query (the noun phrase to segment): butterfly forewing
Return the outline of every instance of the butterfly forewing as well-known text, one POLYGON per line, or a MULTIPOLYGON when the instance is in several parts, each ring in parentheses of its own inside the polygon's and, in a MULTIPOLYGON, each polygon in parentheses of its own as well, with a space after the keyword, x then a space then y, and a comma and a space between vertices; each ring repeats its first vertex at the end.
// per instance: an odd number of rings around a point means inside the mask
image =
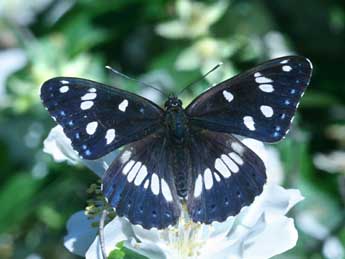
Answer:
POLYGON ((309 60, 305 58, 297 56, 288 56, 269 61, 260 65, 255 68, 223 82, 207 91, 194 100, 186 109, 189 116, 191 116, 191 124, 204 128, 220 132, 224 132, 233 133, 267 142, 274 142, 279 140, 285 136, 289 128, 297 107, 304 92, 309 83, 312 71, 312 66, 309 60))
POLYGON ((191 156, 192 164, 191 175, 187 204, 189 213, 193 221, 209 224, 214 221, 224 221, 230 216, 238 214, 242 207, 246 206, 252 203, 255 197, 261 193, 266 180, 265 167, 261 159, 252 151, 230 134, 205 131, 193 134, 191 145, 191 156))
POLYGON ((71 139, 73 148, 85 159, 96 159, 123 145, 145 137, 147 135, 161 128, 161 119, 163 112, 161 108, 148 100, 134 94, 112 87, 99 83, 84 79, 65 77, 59 77, 48 80, 44 83, 41 89, 41 98, 45 107, 47 108, 50 114, 63 128, 66 135, 71 139))
POLYGON ((174 176, 171 167, 171 155, 167 147, 164 137, 153 134, 144 139, 131 144, 121 153, 108 169, 103 179, 103 183, 102 190, 110 205, 116 208, 116 213, 120 216, 124 216, 128 218, 132 224, 139 224, 147 229, 155 227, 159 229, 175 224, 180 214, 180 205, 176 190, 174 183, 174 176))

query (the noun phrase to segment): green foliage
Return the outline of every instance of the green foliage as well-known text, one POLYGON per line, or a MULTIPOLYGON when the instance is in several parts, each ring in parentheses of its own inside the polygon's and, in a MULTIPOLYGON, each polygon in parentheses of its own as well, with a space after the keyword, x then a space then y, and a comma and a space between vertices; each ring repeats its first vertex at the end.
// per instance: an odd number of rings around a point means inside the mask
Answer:
POLYGON ((1 207, 0 222, 0 232, 1 232, 7 229, 13 229, 14 227, 18 227, 17 223, 21 221, 30 215, 33 211, 32 204, 32 200, 35 200, 35 195, 40 186, 40 181, 34 179, 27 173, 20 173, 10 178, 5 182, 1 185, 0 200, 1 207))
POLYGON ((116 245, 116 249, 115 249, 109 254, 108 259, 143 259, 147 258, 147 257, 140 255, 127 248, 124 246, 124 242, 121 242, 116 245))

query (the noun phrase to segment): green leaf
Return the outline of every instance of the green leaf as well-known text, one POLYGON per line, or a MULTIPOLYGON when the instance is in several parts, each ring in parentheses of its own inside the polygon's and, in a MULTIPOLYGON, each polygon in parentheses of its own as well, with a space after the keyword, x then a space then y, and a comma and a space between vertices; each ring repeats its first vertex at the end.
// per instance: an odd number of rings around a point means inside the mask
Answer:
POLYGON ((18 174, 12 177, 0 187, 0 201, 1 210, 0 217, 0 232, 10 229, 15 226, 16 226, 32 212, 34 199, 37 190, 39 189, 40 183, 37 179, 33 179, 29 173, 21 173, 23 174, 18 174))
POLYGON ((111 252, 108 257, 108 259, 124 259, 125 257, 125 252, 123 252, 123 251, 119 249, 116 249, 112 251, 111 252))
POLYGON ((84 52, 94 46, 103 42, 107 38, 107 34, 106 30, 98 28, 92 25, 86 15, 80 15, 77 17, 73 17, 68 25, 64 29, 63 34, 65 38, 66 44, 67 45, 66 50, 72 55, 84 52))
POLYGON ((109 254, 108 259, 146 259, 148 258, 135 252, 129 249, 124 246, 124 241, 121 241, 123 242, 119 242, 116 246, 116 249, 115 249, 109 254))
POLYGON ((340 104, 341 103, 338 99, 337 97, 333 96, 328 93, 317 91, 313 90, 315 91, 307 91, 307 94, 302 98, 301 105, 302 107, 307 108, 313 107, 323 108, 332 106, 336 104, 340 104))

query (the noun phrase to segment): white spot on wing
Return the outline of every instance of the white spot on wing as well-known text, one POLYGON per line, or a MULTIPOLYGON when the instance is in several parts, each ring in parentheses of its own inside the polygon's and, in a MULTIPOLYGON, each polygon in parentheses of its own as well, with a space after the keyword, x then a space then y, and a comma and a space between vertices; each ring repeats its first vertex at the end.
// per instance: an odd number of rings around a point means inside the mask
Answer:
POLYGON ((111 143, 115 138, 115 129, 108 129, 105 136, 106 140, 106 143, 107 145, 111 143))
POLYGON ((220 156, 222 157, 221 158, 231 171, 232 172, 236 173, 240 170, 239 169, 238 165, 234 163, 235 162, 226 155, 224 154, 220 156))
POLYGON ((60 83, 65 84, 69 84, 69 81, 65 80, 61 80, 60 83))
POLYGON ((217 182, 220 182, 221 179, 218 174, 214 172, 215 173, 213 173, 215 178, 217 182))
POLYGON ((118 109, 123 112, 125 112, 128 105, 128 100, 126 99, 124 100, 118 105, 118 109))
POLYGON ((60 93, 65 93, 69 91, 69 87, 66 85, 63 86, 59 88, 60 93))
POLYGON ((125 166, 122 171, 123 174, 126 175, 127 175, 127 174, 134 164, 135 162, 134 160, 130 160, 125 166))
POLYGON ((157 174, 153 173, 152 175, 151 182, 151 190, 154 195, 158 195, 159 193, 159 188, 160 190, 159 183, 159 178, 157 174))
POLYGON ((292 67, 288 65, 284 65, 282 68, 283 71, 286 72, 290 72, 292 69, 292 67))
POLYGON ((132 168, 128 174, 127 179, 128 182, 132 182, 136 176, 138 171, 142 164, 141 162, 137 162, 132 168))
POLYGON ((274 91, 273 85, 269 84, 261 84, 263 85, 259 85, 260 91, 261 89, 264 93, 265 92, 269 93, 274 91))
POLYGON ((223 94, 224 98, 230 103, 234 98, 233 94, 232 94, 229 92, 225 90, 224 89, 223 94))
POLYGON ((255 129, 255 125, 254 125, 255 123, 253 119, 253 117, 249 116, 245 116, 244 118, 243 116, 243 121, 245 125, 249 130, 254 131, 255 129))
POLYGON ((274 114, 272 107, 266 105, 262 105, 261 107, 260 105, 260 109, 263 115, 268 118, 273 116, 273 112, 274 114))
POLYGON ((257 71, 254 75, 254 77, 258 77, 262 76, 262 74, 258 72, 257 71))
POLYGON ((90 88, 88 91, 92 93, 95 93, 96 92, 96 88, 90 88))
POLYGON ((201 174, 199 174, 196 180, 194 188, 194 197, 196 197, 200 196, 200 195, 202 191, 202 178, 201 174))
POLYGON ((258 83, 271 83, 274 81, 269 78, 262 76, 263 77, 259 77, 255 78, 255 81, 258 83))
POLYGON ((230 158, 234 160, 238 165, 243 165, 244 161, 242 159, 238 154, 234 152, 230 152, 229 154, 230 158))
POLYGON ((125 151, 123 151, 125 152, 121 155, 120 160, 122 164, 128 161, 132 153, 131 151, 127 150, 125 151))
POLYGON ((161 187, 162 193, 164 197, 168 202, 173 201, 172 195, 170 189, 168 185, 164 179, 161 179, 161 187))
POLYGON ((208 167, 204 172, 204 178, 205 188, 208 190, 212 188, 213 184, 212 172, 211 171, 208 167))
POLYGON ((138 173, 136 178, 135 179, 134 183, 137 187, 138 186, 143 182, 146 177, 148 173, 147 170, 147 168, 144 164, 140 169, 138 173))
POLYGON ((236 152, 241 155, 242 155, 245 150, 245 149, 242 145, 237 142, 233 142, 231 145, 231 148, 236 152))
POLYGON ((227 178, 231 176, 231 173, 224 163, 220 158, 217 158, 215 161, 215 167, 218 172, 222 174, 224 178, 227 178))
POLYGON ((288 63, 288 59, 287 59, 285 60, 284 60, 279 63, 284 64, 288 63))
POLYGON ((85 101, 81 103, 80 107, 82 110, 86 110, 91 108, 94 104, 94 102, 92 101, 85 101))
POLYGON ((86 130, 87 134, 92 135, 95 133, 98 125, 98 122, 97 121, 93 121, 93 122, 88 123, 86 127, 86 130))
POLYGON ((149 185, 149 183, 150 183, 148 179, 147 179, 144 184, 144 188, 147 189, 149 185))
POLYGON ((96 98, 97 96, 97 94, 95 93, 87 93, 81 97, 81 100, 85 101, 86 100, 92 100, 96 98))

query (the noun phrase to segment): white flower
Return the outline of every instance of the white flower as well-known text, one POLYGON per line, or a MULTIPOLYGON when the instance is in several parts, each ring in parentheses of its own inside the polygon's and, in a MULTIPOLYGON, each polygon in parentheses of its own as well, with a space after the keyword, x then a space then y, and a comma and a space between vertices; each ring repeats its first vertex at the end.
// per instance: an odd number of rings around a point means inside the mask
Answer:
POLYGON ((336 237, 331 235, 329 229, 325 226, 319 222, 315 213, 316 212, 310 211, 299 213, 296 218, 296 223, 300 230, 301 230, 308 235, 318 240, 324 240, 322 244, 322 252, 326 259, 339 259, 344 258, 345 254, 345 249, 343 245, 340 240, 336 237))
POLYGON ((276 31, 270 31, 264 36, 263 41, 268 57, 272 59, 275 58, 294 54, 288 47, 286 41, 284 37, 280 32, 276 31))
POLYGON ((101 177, 110 164, 114 159, 116 157, 117 151, 112 152, 105 156, 99 159, 95 160, 88 160, 80 159, 77 152, 72 148, 71 142, 69 138, 67 138, 63 131, 63 128, 59 125, 51 130, 48 136, 44 141, 44 146, 43 151, 51 155, 56 162, 61 162, 66 161, 72 164, 80 163, 86 166, 94 172, 101 177))
MULTIPOLYGON (((155 70, 151 72, 144 75, 140 78, 140 81, 143 82, 147 83, 159 89, 165 93, 170 92, 172 92, 172 89, 174 85, 174 81, 170 74, 167 71, 163 70, 155 70)), ((144 97, 154 102, 155 103, 162 103, 163 99, 163 97, 161 93, 154 89, 149 87, 144 87, 139 92, 140 96, 144 97)))
POLYGON ((205 37, 195 42, 191 47, 190 47, 181 52, 177 59, 175 64, 177 69, 182 70, 191 70, 200 69, 202 74, 206 73, 212 68, 219 63, 223 62, 222 67, 215 71, 206 78, 210 82, 216 82, 227 79, 235 74, 235 71, 231 63, 224 60, 233 54, 237 48, 233 42, 217 39, 210 37, 205 37))
POLYGON ((313 159, 313 161, 316 167, 322 170, 332 173, 340 172, 345 173, 345 151, 334 151, 329 154, 316 154, 313 159))
POLYGON ((0 0, 0 18, 4 17, 7 19, 20 25, 27 25, 33 22, 35 18, 36 14, 37 14, 46 8, 53 0, 32 0, 28 1, 24 0, 0 0))
MULTIPOLYGON (((219 40, 211 37, 205 37, 195 42, 190 48, 188 48, 181 53, 177 59, 176 64, 177 69, 184 70, 191 70, 200 68, 200 65, 205 64, 207 61, 213 64, 217 64, 217 63, 233 54, 235 50, 234 46, 227 42, 223 40, 219 40)), ((208 69, 211 67, 209 65, 208 69)))
POLYGON ((23 50, 19 49, 6 49, 8 50, 1 51, 0 54, 0 107, 2 106, 6 106, 8 101, 7 99, 6 92, 6 83, 7 79, 11 74, 24 67, 27 62, 27 58, 23 50))
POLYGON ((192 46, 187 48, 180 53, 176 60, 175 66, 179 70, 200 70, 202 74, 206 74, 207 72, 218 64, 222 63, 222 66, 207 76, 206 79, 208 82, 213 84, 228 79, 233 76, 236 72, 231 62, 227 60, 238 49, 239 45, 233 41, 227 40, 218 39, 211 37, 203 37, 195 42, 192 46))
MULTIPOLYGON (((207 258, 211 256, 219 258, 257 259, 268 258, 281 253, 295 246, 298 236, 292 219, 285 216, 288 211, 303 198, 298 190, 287 190, 277 185, 270 183, 270 177, 268 177, 268 183, 265 187, 263 193, 255 199, 254 203, 248 207, 243 208, 236 217, 231 217, 223 223, 216 222, 210 225, 199 224, 190 222, 186 214, 182 215, 177 225, 164 230, 146 230, 139 226, 130 224, 126 219, 117 217, 105 226, 104 232, 105 240, 105 248, 107 255, 116 248, 116 244, 123 241, 126 247, 151 259, 172 258, 207 258)), ((84 224, 74 227, 68 223, 68 234, 66 240, 73 240, 74 247, 65 242, 65 246, 72 252, 81 255, 85 254, 86 258, 95 259, 102 258, 99 239, 95 232, 88 232, 89 222, 83 220, 84 224), (75 250, 76 246, 81 247, 80 240, 87 240, 86 245, 82 245, 83 249, 75 250), (91 238, 95 238, 92 244, 88 249, 91 238)), ((256 151, 265 162, 269 172, 270 165, 266 152, 261 142, 245 139, 244 143, 256 151)), ((277 157, 269 157, 270 161, 277 157)), ((79 217, 84 214, 78 213, 79 217)), ((276 165, 280 163, 272 163, 276 165)))
MULTIPOLYGON (((139 226, 131 225, 126 219, 118 217, 107 224, 104 231, 105 241, 105 250, 108 255, 114 249, 117 243, 124 241, 126 247, 151 259, 203 258, 207 259, 211 256, 218 258, 249 258, 253 259, 268 258, 281 253, 295 246, 298 236, 292 219, 284 215, 297 203, 303 199, 298 190, 286 190, 279 186, 267 184, 262 194, 256 198, 252 205, 243 209, 237 217, 231 217, 223 223, 214 223, 210 225, 198 224, 186 221, 186 217, 182 216, 177 226, 162 230, 146 230, 139 226)), ((86 245, 81 246, 85 249, 76 251, 73 247, 64 243, 71 252, 81 255, 84 251, 87 259, 102 259, 98 235, 86 252, 86 245)), ((85 239, 90 240, 90 236, 95 237, 95 233, 88 233, 87 237, 82 235, 68 224, 68 240, 73 240, 78 244, 77 240, 85 239)), ((87 226, 83 225, 79 227, 86 232, 87 226)))
POLYGON ((246 138, 241 141, 259 156, 263 161, 265 165, 266 169, 267 178, 267 182, 277 184, 282 184, 284 180, 284 175, 283 166, 280 159, 280 155, 278 151, 274 147, 270 146, 266 146, 261 142, 257 140, 248 138, 246 138))
POLYGON ((156 29, 157 33, 164 37, 169 38, 194 38, 203 35, 207 34, 211 25, 215 23, 225 12, 229 3, 228 1, 218 1, 211 5, 206 5, 203 3, 194 1, 186 0, 178 0, 176 4, 176 8, 178 19, 160 24, 156 29))
POLYGON ((338 238, 334 237, 329 237, 325 242, 322 249, 322 252, 326 259, 343 259, 345 256, 345 251, 344 247, 342 243, 338 238))
POLYGON ((63 131, 63 128, 59 125, 53 128, 50 132, 48 136, 44 141, 43 145, 44 145, 43 151, 47 153, 52 155, 53 159, 57 162, 67 161, 71 163, 71 164, 75 164, 79 161, 79 157, 77 152, 72 148, 70 139, 66 137, 63 131))
POLYGON ((84 211, 79 211, 70 217, 67 223, 68 234, 64 238, 64 244, 67 249, 78 255, 83 256, 85 255, 85 251, 89 248, 98 232, 98 228, 92 226, 93 224, 98 222, 99 218, 91 220, 85 215, 84 211))

